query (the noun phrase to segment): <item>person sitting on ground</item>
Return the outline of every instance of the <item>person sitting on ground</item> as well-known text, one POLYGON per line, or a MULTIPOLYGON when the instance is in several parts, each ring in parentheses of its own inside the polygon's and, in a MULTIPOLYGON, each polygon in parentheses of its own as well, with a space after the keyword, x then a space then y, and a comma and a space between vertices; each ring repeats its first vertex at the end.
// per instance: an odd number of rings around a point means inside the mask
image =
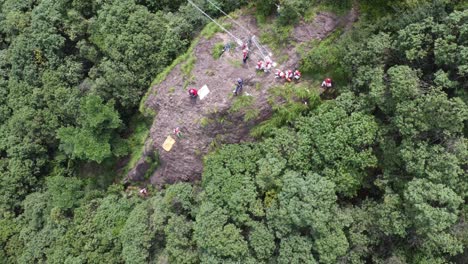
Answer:
POLYGON ((174 129, 174 133, 178 138, 182 138, 182 135, 179 127, 177 127, 174 129))
POLYGON ((275 73, 275 78, 277 78, 284 79, 285 77, 285 73, 282 71, 278 69, 277 69, 275 73))
POLYGON ((237 96, 241 91, 243 87, 243 80, 240 78, 237 79, 236 87, 234 91, 234 95, 236 95, 237 96))
POLYGON ((280 74, 281 70, 277 69, 275 71, 274 77, 275 75, 275 78, 280 78, 280 74))
POLYGON ((256 70, 263 70, 264 69, 264 65, 263 61, 259 60, 257 63, 256 68, 256 70))
POLYGON ((141 189, 140 189, 139 193, 141 194, 139 195, 146 196, 147 196, 147 189, 145 188, 141 189))
POLYGON ((326 78, 322 83, 321 87, 331 88, 332 86, 332 80, 330 78, 326 78))
POLYGON ((189 90, 189 94, 191 98, 196 98, 198 95, 198 91, 196 89, 192 88, 190 89, 189 90))
POLYGON ((267 60, 265 63, 264 71, 267 72, 269 72, 272 66, 272 64, 271 60, 267 60))
POLYGON ((286 79, 288 82, 292 82, 291 81, 293 77, 293 72, 292 70, 288 70, 286 74, 286 79))
POLYGON ((225 52, 230 50, 230 43, 228 43, 224 45, 223 48, 222 53, 221 54, 225 52))
POLYGON ((301 77, 301 72, 300 71, 296 69, 294 72, 294 78, 295 80, 299 80, 301 77))

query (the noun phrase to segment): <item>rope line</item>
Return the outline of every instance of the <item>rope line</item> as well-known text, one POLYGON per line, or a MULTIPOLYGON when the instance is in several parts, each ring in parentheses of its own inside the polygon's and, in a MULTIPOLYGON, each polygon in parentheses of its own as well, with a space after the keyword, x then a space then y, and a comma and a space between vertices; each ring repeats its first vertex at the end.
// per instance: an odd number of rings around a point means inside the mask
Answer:
POLYGON ((260 46, 256 40, 254 35, 252 38, 252 40, 253 42, 260 52, 264 60, 266 60, 267 56, 265 55, 260 47, 260 46))
POLYGON ((263 59, 266 60, 268 56, 266 55, 265 55, 263 46, 261 46, 255 38, 256 38, 256 36, 252 34, 249 30, 240 24, 235 21, 230 15, 226 13, 221 9, 214 3, 210 0, 207 0, 208 2, 222 13, 230 19, 231 19, 233 23, 234 23, 241 28, 251 36, 252 36, 251 38, 255 45, 259 50, 261 54, 263 59))
MULTIPOLYGON (((254 35, 247 29, 238 23, 230 16, 222 10, 214 3, 210 0, 206 0, 222 13, 229 18, 238 26, 248 33, 251 37, 250 38, 254 44, 257 48, 260 54, 254 51, 248 51, 252 54, 256 55, 266 61, 267 59, 271 60, 269 56, 265 55, 264 51, 267 52, 265 48, 261 45, 259 43, 256 39, 256 36, 254 35)), ((227 33, 240 45, 245 42, 241 39, 237 37, 232 33, 212 18, 192 1, 190 0, 186 0, 199 11, 227 33)))
POLYGON ((229 15, 222 10, 214 3, 210 0, 207 0, 207 1, 222 13, 229 18, 238 26, 248 33, 249 35, 253 35, 250 31, 238 23, 229 15))
POLYGON ((234 35, 221 25, 212 18, 200 8, 194 3, 190 0, 187 0, 187 1, 202 13, 223 30, 227 33, 239 43, 242 43, 242 40, 234 35))

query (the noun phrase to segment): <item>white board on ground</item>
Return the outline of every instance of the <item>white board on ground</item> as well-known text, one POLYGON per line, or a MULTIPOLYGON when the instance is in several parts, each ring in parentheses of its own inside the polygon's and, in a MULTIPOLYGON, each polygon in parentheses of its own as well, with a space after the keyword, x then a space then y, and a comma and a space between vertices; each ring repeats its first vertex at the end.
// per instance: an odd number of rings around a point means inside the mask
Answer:
POLYGON ((202 100, 208 95, 210 91, 207 86, 206 83, 198 92, 199 99, 202 100))

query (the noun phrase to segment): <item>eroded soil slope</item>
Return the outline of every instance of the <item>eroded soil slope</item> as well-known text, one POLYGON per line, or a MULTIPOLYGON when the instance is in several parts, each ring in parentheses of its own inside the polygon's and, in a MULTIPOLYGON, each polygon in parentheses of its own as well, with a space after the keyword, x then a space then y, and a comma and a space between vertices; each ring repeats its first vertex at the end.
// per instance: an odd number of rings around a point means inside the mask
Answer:
MULTIPOLYGON (((134 169, 126 176, 131 180, 143 180, 143 174, 152 167, 147 163, 152 152, 159 153, 160 164, 155 172, 151 172, 151 183, 160 186, 166 183, 173 183, 179 181, 195 181, 201 178, 203 166, 202 157, 215 145, 221 143, 235 143, 252 140, 249 136, 249 132, 252 127, 270 116, 272 111, 270 106, 267 102, 268 90, 274 86, 280 85, 281 81, 275 80, 272 73, 255 73, 255 67, 258 59, 256 47, 252 47, 252 55, 245 65, 242 65, 242 52, 239 47, 233 49, 216 60, 211 55, 213 47, 216 43, 225 43, 234 41, 227 34, 222 32, 209 39, 201 38, 194 50, 194 54, 196 61, 193 68, 189 74, 183 72, 180 64, 173 70, 162 83, 151 88, 152 92, 145 103, 146 107, 153 109, 157 114, 154 119, 144 153, 134 169), (243 96, 252 96, 254 107, 260 111, 257 118, 248 122, 244 122, 242 111, 234 112, 230 111, 234 98, 233 94, 234 84, 238 77, 243 78, 245 82, 243 96), (187 91, 188 87, 194 87, 199 89, 206 84, 211 92, 204 100, 193 100, 189 98, 187 91), (168 135, 177 139, 171 151, 167 152, 161 147, 168 135), (183 138, 174 137, 173 129, 180 126, 183 138)), ((293 40, 298 43, 315 39, 323 39, 339 26, 347 26, 340 24, 343 20, 350 24, 349 18, 343 19, 328 13, 319 13, 311 24, 307 24, 302 22, 295 28, 293 40)), ((272 54, 273 62, 282 57, 287 59, 275 67, 283 70, 292 69, 298 64, 298 57, 293 45, 283 50, 281 54, 272 54)), ((236 21, 258 38, 260 34, 254 17, 246 15, 239 17, 236 21)), ((244 39, 248 38, 247 32, 234 23, 230 31, 235 35, 244 39)), ((346 17, 352 16, 353 9, 346 17)))

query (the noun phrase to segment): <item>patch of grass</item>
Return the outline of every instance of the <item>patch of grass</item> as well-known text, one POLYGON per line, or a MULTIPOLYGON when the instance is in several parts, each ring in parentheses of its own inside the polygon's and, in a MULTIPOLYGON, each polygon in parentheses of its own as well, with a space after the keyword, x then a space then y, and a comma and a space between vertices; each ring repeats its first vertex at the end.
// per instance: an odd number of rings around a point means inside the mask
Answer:
POLYGON ((247 122, 255 119, 259 116, 260 112, 258 109, 251 108, 253 109, 247 109, 245 112, 244 118, 244 122, 247 122))
POLYGON ((229 30, 232 29, 233 25, 230 23, 222 23, 222 25, 225 29, 229 30))
POLYGON ((149 136, 149 131, 151 127, 152 122, 152 118, 146 117, 142 115, 136 115, 130 120, 129 129, 131 131, 133 131, 130 137, 126 139, 127 144, 130 149, 130 158, 123 172, 127 173, 130 169, 134 167, 136 163, 142 155, 144 149, 144 145, 148 136, 149 136))
POLYGON ((211 22, 207 24, 199 34, 207 39, 208 39, 212 38, 214 35, 215 34, 222 31, 222 29, 217 26, 214 22, 211 22))
POLYGON ((168 89, 168 93, 172 94, 173 93, 175 92, 175 87, 171 87, 168 89))
POLYGON ((240 15, 244 13, 245 10, 239 9, 238 9, 234 11, 230 13, 229 12, 229 16, 233 18, 231 19, 236 19, 240 17, 240 15))
POLYGON ((286 85, 272 89, 270 89, 271 95, 269 101, 274 111, 273 116, 269 119, 261 123, 252 129, 250 134, 257 138, 270 135, 271 131, 277 128, 290 124, 299 117, 304 115, 309 111, 316 108, 320 103, 320 96, 317 89, 312 89, 307 86, 292 84, 286 84, 286 85), (282 100, 285 103, 277 103, 282 100))
POLYGON ((191 75, 191 71, 192 71, 195 65, 196 59, 196 58, 192 52, 188 57, 184 64, 182 64, 181 69, 182 73, 187 77, 188 77, 191 75))
POLYGON ((253 105, 255 101, 255 100, 253 96, 247 96, 243 95, 241 96, 237 96, 232 104, 230 109, 229 110, 230 113, 236 113, 253 105))
POLYGON ((280 53, 282 48, 286 47, 290 42, 290 35, 293 29, 293 25, 285 26, 270 25, 265 27, 265 29, 261 32, 263 32, 260 36, 260 40, 262 44, 266 44, 272 49, 274 53, 280 53))
POLYGON ((212 120, 207 117, 202 117, 199 121, 199 123, 201 127, 205 127, 212 123, 214 121, 212 120))
POLYGON ((220 42, 222 43, 217 43, 213 46, 212 51, 212 55, 215 60, 219 59, 223 52, 224 44, 224 43, 220 42))
POLYGON ((244 122, 247 122, 255 119, 259 116, 260 112, 255 106, 255 101, 256 101, 255 97, 251 96, 244 95, 240 96, 236 96, 229 110, 229 113, 244 113, 244 122))
MULTIPOLYGON (((222 32, 224 31, 217 25, 213 22, 209 22, 199 34, 209 40, 210 39, 217 33, 222 32)), ((222 19, 218 19, 217 22, 226 29, 228 30, 232 28, 232 24, 223 22, 222 19)))
POLYGON ((262 84, 259 82, 258 81, 255 85, 255 89, 256 91, 260 91, 262 88, 262 84))
POLYGON ((312 22, 315 18, 318 12, 318 8, 315 6, 311 8, 310 8, 304 13, 303 20, 308 23, 312 22))

